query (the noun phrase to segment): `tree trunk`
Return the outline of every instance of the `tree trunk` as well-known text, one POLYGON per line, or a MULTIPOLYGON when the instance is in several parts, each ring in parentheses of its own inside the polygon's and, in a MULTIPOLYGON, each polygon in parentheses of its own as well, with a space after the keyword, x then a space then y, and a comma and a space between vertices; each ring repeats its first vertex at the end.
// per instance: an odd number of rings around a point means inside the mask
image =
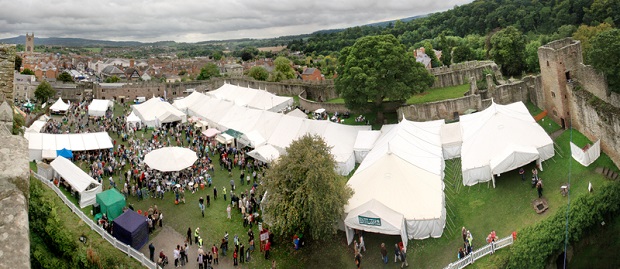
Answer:
POLYGON ((377 124, 380 126, 384 124, 384 114, 383 101, 383 97, 376 99, 374 103, 375 105, 376 115, 375 124, 377 124))

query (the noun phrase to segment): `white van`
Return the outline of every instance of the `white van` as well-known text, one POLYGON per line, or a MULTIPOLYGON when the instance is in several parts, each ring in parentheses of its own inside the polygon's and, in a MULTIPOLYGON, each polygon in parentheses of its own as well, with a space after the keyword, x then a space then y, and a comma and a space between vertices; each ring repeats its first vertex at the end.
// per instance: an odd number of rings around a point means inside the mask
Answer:
POLYGON ((144 97, 137 97, 134 101, 135 104, 139 104, 145 102, 146 100, 146 98, 144 97))

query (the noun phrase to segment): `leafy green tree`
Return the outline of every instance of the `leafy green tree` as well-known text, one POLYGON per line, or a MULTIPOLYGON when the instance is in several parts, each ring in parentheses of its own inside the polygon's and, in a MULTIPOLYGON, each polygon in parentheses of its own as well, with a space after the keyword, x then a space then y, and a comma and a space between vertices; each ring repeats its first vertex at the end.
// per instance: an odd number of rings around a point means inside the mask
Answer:
POLYGON ((525 37, 517 28, 510 26, 495 33, 490 39, 490 55, 495 62, 500 65, 504 74, 511 76, 520 75, 525 69, 525 37))
POLYGON ((604 31, 596 35, 591 41, 591 48, 588 54, 588 58, 591 59, 591 65, 597 70, 603 72, 606 76, 610 90, 620 93, 620 29, 611 29, 613 30, 604 31))
POLYGON ((275 233, 282 235, 292 235, 300 232, 312 239, 317 240, 322 239, 335 233, 337 224, 344 212, 344 207, 354 192, 345 184, 345 179, 335 172, 336 163, 328 145, 321 137, 306 135, 292 142, 283 156, 266 172, 264 184, 267 193, 264 218, 266 222, 270 224, 275 233))
POLYGON ((442 65, 441 61, 439 60, 435 52, 431 43, 432 42, 426 41, 424 44, 425 53, 431 58, 431 67, 436 68, 434 67, 438 67, 442 65))
POLYGON ((207 63, 201 70, 199 74, 196 79, 199 80, 207 80, 213 77, 219 77, 220 75, 220 71, 218 66, 214 63, 207 63))
POLYGON ((269 73, 264 67, 260 66, 253 66, 249 71, 248 75, 253 78, 257 80, 264 81, 268 79, 269 77, 269 73))
POLYGON ((284 80, 291 79, 295 78, 295 72, 291 66, 290 61, 288 58, 282 56, 278 56, 274 62, 275 68, 269 80, 272 81, 278 82, 284 80))
POLYGON ((602 23, 596 26, 581 25, 573 34, 572 37, 575 39, 580 41, 583 53, 585 57, 585 63, 590 63, 589 54, 591 47, 591 40, 598 34, 604 31, 610 30, 614 28, 606 23, 602 23))
POLYGON ((30 69, 27 68, 25 69, 21 72, 21 74, 26 75, 35 75, 34 71, 33 71, 30 69))
POLYGON ((105 83, 116 83, 120 81, 121 80, 118 76, 114 75, 105 79, 105 83))
POLYGON ((538 49, 541 45, 541 42, 537 40, 534 40, 529 42, 526 46, 525 50, 526 64, 527 71, 532 73, 536 73, 540 71, 540 68, 538 56, 538 49))
POLYGON ((72 82, 73 80, 73 79, 69 73, 65 72, 62 72, 58 75, 57 80, 64 82, 72 82))
POLYGON ((13 121, 12 134, 15 135, 22 134, 23 132, 22 126, 26 125, 25 124, 25 118, 19 113, 14 113, 13 117, 13 121))
POLYGON ((475 55, 472 49, 467 45, 462 45, 455 47, 452 54, 452 60, 454 63, 458 63, 466 61, 470 61, 475 59, 475 55))
POLYGON ((35 98, 43 103, 48 101, 48 99, 54 97, 56 93, 56 92, 52 87, 47 81, 42 81, 39 85, 35 90, 35 98))
POLYGON ((394 101, 405 100, 414 94, 428 89, 434 82, 434 77, 426 70, 422 64, 417 62, 411 53, 407 53, 407 49, 392 35, 382 35, 378 36, 369 36, 360 38, 353 46, 344 48, 339 58, 338 76, 335 81, 336 92, 345 100, 346 107, 355 111, 362 111, 370 107, 377 113, 376 123, 382 124, 384 119, 384 109, 383 104, 386 99, 394 101))
POLYGON ((23 59, 22 61, 22 58, 20 56, 16 55, 15 58, 15 70, 18 71, 21 69, 23 59))

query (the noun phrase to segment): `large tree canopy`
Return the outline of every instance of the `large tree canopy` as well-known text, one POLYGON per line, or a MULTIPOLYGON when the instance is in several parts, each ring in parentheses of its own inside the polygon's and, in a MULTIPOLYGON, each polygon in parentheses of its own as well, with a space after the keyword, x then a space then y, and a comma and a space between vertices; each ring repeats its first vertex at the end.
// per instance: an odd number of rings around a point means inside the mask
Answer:
POLYGON ((330 152, 330 148, 321 137, 306 135, 297 140, 292 142, 287 151, 266 173, 264 184, 267 194, 265 209, 265 222, 270 224, 275 233, 282 235, 291 235, 300 232, 316 240, 334 234, 338 222, 344 212, 344 207, 353 192, 345 183, 345 179, 335 172, 335 161, 333 156, 330 152))
POLYGON ((591 40, 591 48, 588 53, 588 57, 591 61, 592 66, 596 69, 603 72, 606 76, 610 90, 620 93, 620 29, 613 29, 611 30, 605 31, 598 34, 591 40))
POLYGON ((264 67, 260 66, 254 66, 249 70, 248 75, 249 76, 257 80, 264 81, 268 79, 269 75, 269 73, 264 67))
POLYGON ((343 49, 339 58, 340 65, 335 83, 336 91, 345 101, 347 107, 355 111, 362 111, 368 108, 373 108, 377 114, 376 123, 383 123, 383 104, 385 100, 406 100, 414 94, 428 89, 434 82, 434 77, 420 63, 416 62, 412 54, 392 35, 381 35, 379 36, 369 36, 358 39, 354 45, 343 49))
POLYGON ((219 77, 220 75, 220 71, 217 65, 213 63, 207 63, 201 70, 199 74, 196 79, 199 80, 207 80, 213 77, 219 77))
POLYGON ((56 94, 56 92, 52 87, 47 81, 42 81, 39 85, 35 90, 35 98, 43 103, 45 102, 56 94))
POLYGON ((519 75, 525 70, 525 52, 526 44, 525 37, 516 27, 510 26, 499 31, 492 36, 490 40, 491 49, 490 50, 490 54, 492 58, 497 64, 501 66, 502 70, 505 74, 510 76, 519 75))
POLYGON ((274 61, 275 68, 270 77, 269 80, 272 81, 278 82, 283 80, 292 79, 295 77, 295 72, 291 66, 291 63, 289 59, 285 57, 281 56, 278 56, 274 61))

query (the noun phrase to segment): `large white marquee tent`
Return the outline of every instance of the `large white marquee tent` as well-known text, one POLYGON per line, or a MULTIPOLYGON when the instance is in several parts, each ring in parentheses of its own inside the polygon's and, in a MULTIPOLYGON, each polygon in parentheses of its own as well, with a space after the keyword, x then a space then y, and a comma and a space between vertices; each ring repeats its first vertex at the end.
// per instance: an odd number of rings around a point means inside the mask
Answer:
POLYGON ((215 90, 207 92, 207 94, 222 100, 226 100, 232 102, 236 105, 262 110, 266 110, 276 112, 284 110, 287 107, 293 105, 293 97, 288 97, 278 96, 267 91, 266 90, 254 89, 246 87, 242 87, 226 83, 222 86, 215 90))
POLYGON ((138 118, 142 121, 142 123, 149 127, 156 127, 160 126, 164 123, 176 122, 178 121, 183 122, 187 122, 187 116, 169 103, 164 101, 158 97, 154 97, 141 104, 137 105, 133 105, 133 111, 138 118))
POLYGON ((96 201, 96 194, 102 192, 102 185, 87 174, 83 170, 67 159, 62 157, 59 157, 50 163, 51 166, 57 174, 70 184, 70 185, 75 191, 79 193, 79 204, 81 208, 94 204, 96 201))
POLYGON ((94 98, 88 107, 88 112, 89 116, 103 117, 108 109, 109 108, 113 108, 113 102, 109 100, 95 99, 94 98))
MULTIPOLYGON (((292 141, 299 138, 305 134, 316 134, 324 138, 327 144, 332 147, 332 153, 337 163, 337 171, 345 176, 355 168, 355 156, 352 150, 359 130, 370 130, 371 126, 354 126, 344 125, 327 121, 321 121, 306 119, 265 110, 261 110, 237 105, 229 101, 221 100, 211 96, 195 92, 186 98, 175 101, 175 106, 186 110, 187 114, 207 121, 210 128, 216 128, 223 132, 232 129, 240 133, 237 142, 242 145, 257 148, 264 145, 269 145, 282 154, 292 141)), ((270 156, 276 156, 271 151, 270 156)), ((274 159, 266 157, 262 159, 274 159)))
POLYGON ((463 136, 462 141, 461 156, 463 180, 463 184, 470 186, 482 182, 492 181, 495 187, 494 176, 523 166, 535 160, 542 170, 542 162, 554 156, 554 145, 552 140, 540 125, 536 123, 522 102, 518 102, 507 105, 500 105, 493 102, 489 108, 482 111, 460 117, 460 124, 463 136))
POLYGON ((56 157, 56 151, 64 148, 73 151, 82 151, 104 149, 108 149, 113 147, 112 141, 107 132, 100 132, 96 133, 63 134, 31 133, 25 133, 25 137, 29 142, 29 156, 30 160, 38 160, 54 158, 56 157))
POLYGON ((349 200, 345 208, 346 217, 344 221, 348 242, 352 242, 354 229, 386 234, 401 235, 404 244, 409 239, 421 239, 441 236, 445 225, 446 217, 443 177, 444 162, 440 138, 440 134, 443 121, 420 122, 412 122, 404 120, 395 125, 387 125, 382 128, 381 135, 347 184, 354 190, 354 194, 349 200))

